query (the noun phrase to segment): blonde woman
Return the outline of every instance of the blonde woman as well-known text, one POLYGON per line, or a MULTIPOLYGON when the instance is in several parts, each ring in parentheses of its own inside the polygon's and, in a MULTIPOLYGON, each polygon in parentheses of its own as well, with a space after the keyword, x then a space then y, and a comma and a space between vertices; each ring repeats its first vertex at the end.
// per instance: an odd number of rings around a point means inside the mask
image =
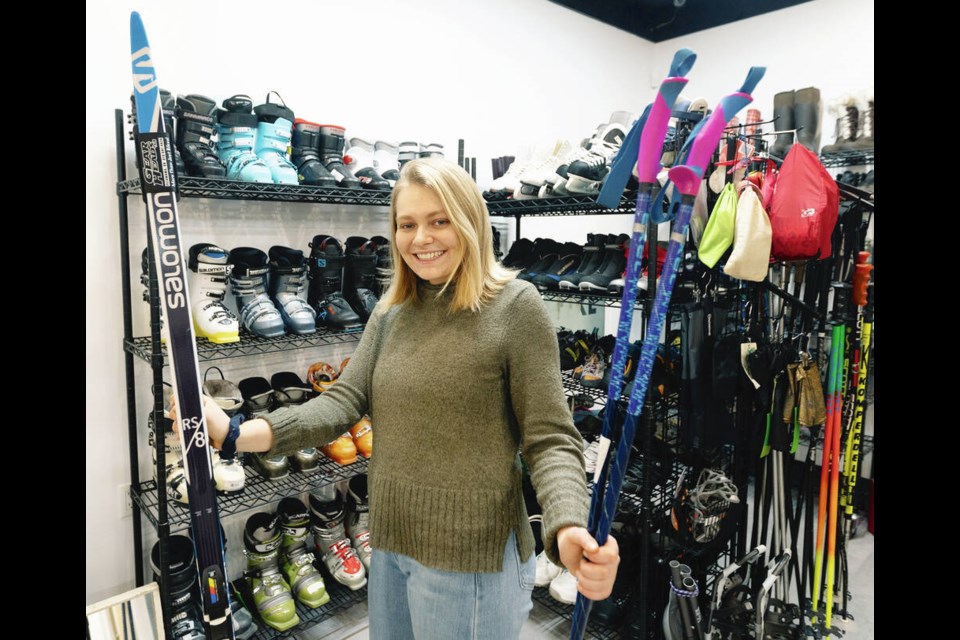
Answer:
MULTIPOLYGON (((369 464, 370 539, 374 551, 370 562, 368 599, 371 639, 516 639, 530 610, 535 571, 534 541, 521 492, 520 450, 543 510, 543 541, 549 557, 578 577, 578 590, 594 601, 610 595, 620 557, 613 537, 601 548, 585 529, 589 504, 580 439, 566 405, 561 380, 555 330, 536 288, 495 261, 487 208, 475 183, 461 167, 441 158, 423 158, 406 163, 391 197, 393 281, 371 316, 349 366, 336 384, 312 401, 242 423, 235 441, 238 450, 285 454, 334 439, 368 412, 376 426, 377 449, 369 464)), ((210 400, 204 409, 212 443, 217 448, 228 434, 229 418, 210 400)))

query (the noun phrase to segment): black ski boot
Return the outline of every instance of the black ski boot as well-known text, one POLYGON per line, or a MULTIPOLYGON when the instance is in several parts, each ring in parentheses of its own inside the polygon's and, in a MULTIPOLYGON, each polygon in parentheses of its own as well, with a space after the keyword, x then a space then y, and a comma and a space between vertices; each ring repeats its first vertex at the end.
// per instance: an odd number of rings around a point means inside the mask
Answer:
POLYGON ((311 251, 308 263, 309 271, 308 302, 317 314, 316 325, 340 330, 354 329, 362 326, 360 318, 343 296, 343 270, 345 259, 343 249, 338 240, 330 236, 321 234, 315 236, 309 244, 311 251))
POLYGON ((344 163, 343 156, 345 144, 345 128, 335 125, 320 125, 320 134, 319 152, 321 161, 329 172, 337 181, 337 186, 344 188, 361 189, 361 183, 344 163))
MULTIPOLYGON (((167 587, 170 603, 169 611, 170 619, 168 627, 172 638, 176 640, 201 640, 205 638, 202 616, 193 541, 188 537, 176 534, 169 536, 167 559, 169 581, 167 587)), ((161 582, 159 541, 152 548, 150 561, 155 581, 161 582)))
POLYGON ((533 277, 531 281, 541 292, 551 290, 555 291, 559 289, 559 283, 560 279, 575 271, 581 264, 583 249, 580 245, 567 241, 562 247, 557 259, 547 268, 533 277))
POLYGON ((385 237, 381 236, 372 236, 369 240, 376 245, 376 284, 374 292, 378 299, 382 297, 383 293, 389 288, 392 278, 393 273, 392 262, 392 257, 389 240, 385 237))
POLYGON ((346 263, 344 270, 344 284, 343 291, 345 297, 365 324, 379 299, 372 292, 376 287, 377 245, 366 238, 357 236, 348 237, 345 244, 346 263))
POLYGON ((180 150, 188 175, 211 178, 221 178, 226 176, 226 169, 212 149, 211 137, 215 128, 216 103, 211 99, 200 95, 193 94, 186 96, 178 96, 176 102, 176 145, 180 150))
MULTIPOLYGON (((176 101, 170 92, 163 89, 159 89, 165 131, 170 137, 173 144, 173 150, 176 174, 181 175, 186 175, 186 169, 179 149, 176 143, 175 128, 174 122, 176 101)), ((131 113, 133 120, 134 135, 138 133, 138 128, 136 118, 136 102, 134 96, 130 95, 132 104, 131 113)), ((135 156, 135 163, 139 169, 139 157, 135 156)))
POLYGON ((582 257, 579 267, 573 272, 562 276, 558 282, 558 289, 563 290, 579 290, 579 285, 583 277, 594 274, 599 268, 605 256, 603 249, 608 240, 612 240, 616 238, 610 238, 605 234, 588 234, 588 241, 582 248, 582 257))
POLYGON ((298 118, 294 122, 292 137, 292 147, 291 160, 297 168, 300 184, 324 187, 333 187, 337 186, 337 180, 326 168, 320 160, 318 149, 320 144, 320 125, 298 118))

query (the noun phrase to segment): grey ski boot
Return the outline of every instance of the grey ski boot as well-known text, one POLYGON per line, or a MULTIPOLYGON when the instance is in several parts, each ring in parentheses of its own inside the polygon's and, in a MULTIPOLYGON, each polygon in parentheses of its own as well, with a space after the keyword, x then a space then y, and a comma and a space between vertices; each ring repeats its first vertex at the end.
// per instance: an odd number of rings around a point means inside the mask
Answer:
POLYGON ((270 267, 271 271, 270 286, 271 299, 282 316, 284 323, 291 333, 302 335, 316 333, 316 313, 302 296, 306 275, 305 257, 302 251, 282 246, 274 246, 269 249, 270 267))
POLYGON ((267 294, 267 275, 270 270, 267 254, 259 249, 248 247, 238 247, 229 252, 232 268, 230 283, 235 296, 241 322, 246 329, 257 336, 268 337, 276 337, 284 334, 284 321, 267 294))

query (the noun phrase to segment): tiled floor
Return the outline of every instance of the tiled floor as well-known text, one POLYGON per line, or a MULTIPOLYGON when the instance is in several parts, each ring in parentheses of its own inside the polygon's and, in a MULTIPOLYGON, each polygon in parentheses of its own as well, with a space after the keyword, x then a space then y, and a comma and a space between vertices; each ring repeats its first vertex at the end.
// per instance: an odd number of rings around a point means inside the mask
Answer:
MULTIPOLYGON (((848 558, 852 598, 849 608, 855 620, 843 624, 835 620, 835 625, 845 628, 844 640, 872 640, 874 636, 874 536, 868 533, 862 537, 850 541, 848 548, 848 558)), ((365 640, 369 638, 366 602, 362 602, 334 617, 295 636, 300 640, 365 640)), ((534 608, 521 633, 521 640, 557 640, 570 638, 570 623, 534 601, 534 608)))

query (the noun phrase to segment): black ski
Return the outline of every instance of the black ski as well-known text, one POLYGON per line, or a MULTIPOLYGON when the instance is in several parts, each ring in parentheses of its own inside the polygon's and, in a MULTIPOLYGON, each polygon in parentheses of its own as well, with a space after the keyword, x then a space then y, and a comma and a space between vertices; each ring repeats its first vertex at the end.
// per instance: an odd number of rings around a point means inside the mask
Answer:
POLYGON ((195 337, 188 302, 186 269, 176 206, 176 179, 171 142, 164 129, 158 83, 144 26, 138 12, 132 12, 130 21, 132 70, 138 132, 135 143, 139 164, 141 186, 152 236, 153 253, 164 317, 169 333, 167 344, 173 385, 175 389, 188 488, 189 504, 205 623, 209 640, 235 639, 227 589, 225 561, 206 426, 203 416, 195 337))

